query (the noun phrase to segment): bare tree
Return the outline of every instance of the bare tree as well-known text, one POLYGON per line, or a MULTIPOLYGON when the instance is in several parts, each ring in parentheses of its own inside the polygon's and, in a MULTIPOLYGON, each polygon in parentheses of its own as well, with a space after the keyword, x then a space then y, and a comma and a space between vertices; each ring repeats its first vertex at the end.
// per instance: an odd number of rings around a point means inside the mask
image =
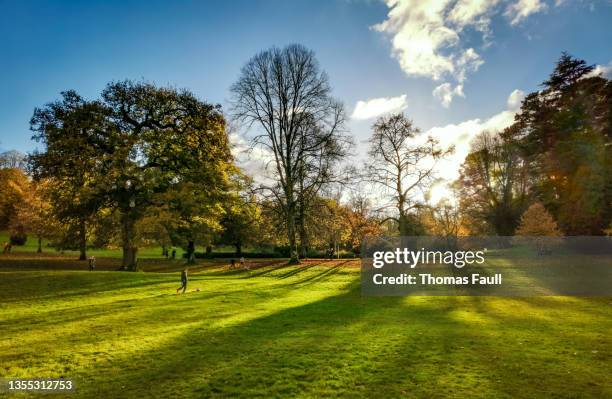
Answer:
POLYGON ((368 167, 368 177, 374 183, 383 187, 392 193, 392 200, 389 205, 397 210, 398 216, 387 218, 398 221, 400 235, 404 236, 411 235, 412 228, 410 214, 422 206, 423 193, 435 178, 434 171, 438 160, 454 151, 453 147, 443 150, 439 145, 438 141, 431 137, 427 137, 424 141, 418 137, 419 129, 413 126, 413 122, 402 114, 398 113, 378 118, 373 127, 373 134, 369 141, 370 145, 369 154, 371 161, 368 167))
POLYGON ((313 52, 300 45, 291 45, 282 49, 272 48, 255 55, 242 69, 239 79, 232 87, 234 117, 248 126, 256 125, 261 129, 252 141, 252 146, 260 146, 266 149, 273 155, 272 170, 276 184, 264 188, 281 207, 286 224, 287 238, 291 251, 291 262, 298 262, 296 231, 300 201, 319 190, 321 186, 330 180, 332 163, 337 161, 343 154, 340 150, 344 117, 343 106, 332 98, 327 76, 320 68, 313 52))
POLYGON ((0 168, 13 168, 26 169, 27 164, 26 155, 18 151, 14 150, 10 150, 2 153, 0 153, 0 168))
POLYGON ((299 133, 301 143, 298 155, 299 163, 297 181, 297 216, 296 221, 299 239, 299 257, 306 257, 309 245, 307 230, 307 224, 316 223, 316 215, 311 215, 319 211, 314 204, 317 197, 324 188, 333 185, 342 185, 346 183, 346 176, 338 167, 338 163, 347 153, 352 144, 348 136, 342 135, 342 128, 345 120, 343 107, 338 103, 333 105, 333 116, 329 125, 317 123, 311 118, 305 122, 299 133))

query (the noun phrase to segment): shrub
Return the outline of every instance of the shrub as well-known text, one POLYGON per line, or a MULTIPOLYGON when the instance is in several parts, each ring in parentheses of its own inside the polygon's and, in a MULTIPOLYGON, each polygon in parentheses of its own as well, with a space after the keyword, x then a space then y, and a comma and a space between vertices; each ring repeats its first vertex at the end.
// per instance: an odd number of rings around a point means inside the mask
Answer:
POLYGON ((520 221, 520 224, 516 232, 517 235, 524 236, 542 236, 555 237, 562 236, 556 222, 552 216, 539 201, 529 207, 523 214, 520 221))
POLYGON ((24 246, 27 241, 27 234, 24 232, 15 232, 10 235, 10 241, 11 245, 20 246, 24 246))
POLYGON ((523 214, 521 218, 520 224, 516 232, 517 236, 528 236, 531 244, 535 246, 539 254, 543 255, 551 253, 551 246, 555 244, 557 240, 544 237, 559 237, 562 235, 555 220, 540 202, 536 202, 529 207, 523 214))

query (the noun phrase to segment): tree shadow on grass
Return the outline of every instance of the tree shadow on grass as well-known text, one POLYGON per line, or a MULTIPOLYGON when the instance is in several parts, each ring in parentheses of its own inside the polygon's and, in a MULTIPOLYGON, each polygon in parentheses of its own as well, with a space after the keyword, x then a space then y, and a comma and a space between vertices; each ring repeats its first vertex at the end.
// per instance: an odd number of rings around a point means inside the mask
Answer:
MULTIPOLYGON (((121 360, 113 366, 124 371, 118 376, 105 375, 91 392, 99 396, 116 395, 116 385, 125 386, 118 396, 148 395, 141 390, 153 384, 159 397, 171 396, 171 392, 179 392, 185 397, 225 396, 262 397, 294 396, 301 394, 316 396, 376 393, 377 384, 360 383, 360 379, 375 378, 376 371, 369 367, 386 369, 388 345, 378 339, 386 326, 400 334, 402 344, 416 328, 424 333, 431 327, 424 320, 434 321, 434 325, 452 323, 445 309, 437 309, 424 303, 408 308, 402 305, 403 298, 361 298, 359 282, 355 279, 341 294, 286 309, 227 328, 208 329, 205 324, 191 329, 170 344, 132 358, 121 360), (133 364, 148 365, 140 369, 134 369, 133 364)), ((399 368, 389 374, 395 377, 405 376, 405 370, 399 368)), ((90 376, 95 379, 95 369, 90 376)))
POLYGON ((3 282, 10 283, 10 287, 0 283, 0 300, 4 303, 23 301, 54 299, 60 299, 73 296, 92 296, 124 289, 137 289, 145 287, 166 284, 171 280, 167 276, 118 273, 114 275, 106 275, 102 277, 96 273, 66 273, 56 274, 52 272, 38 273, 9 273, 3 277, 3 282), (8 274, 11 274, 10 281, 8 274))
MULTIPOLYGON (((510 340, 526 337, 534 343, 541 334, 559 334, 559 343, 564 339, 578 340, 585 331, 563 332, 564 324, 556 325, 552 320, 534 320, 521 312, 521 300, 516 300, 516 312, 500 311, 490 305, 496 298, 485 297, 461 298, 454 297, 368 298, 359 296, 359 279, 355 278, 338 294, 280 310, 239 323, 217 324, 231 314, 252 312, 258 305, 238 288, 229 293, 227 302, 208 301, 221 291, 195 298, 187 295, 165 305, 161 301, 152 304, 131 323, 132 313, 126 313, 118 320, 127 324, 120 327, 126 340, 133 339, 132 333, 148 328, 153 337, 168 326, 185 324, 190 327, 158 345, 92 363, 86 371, 75 374, 81 397, 292 397, 301 395, 313 397, 331 396, 356 397, 426 397, 467 396, 496 397, 563 396, 562 382, 548 382, 543 375, 551 362, 558 361, 554 354, 531 353, 510 340), (484 324, 456 316, 456 311, 476 311, 492 323, 484 324), (539 390, 545 382, 550 384, 551 390, 539 390), (196 313, 196 308, 215 313, 196 313)), ((563 363, 574 373, 565 380, 584 390, 584 396, 605 397, 607 392, 600 387, 585 387, 585 378, 594 368, 581 369, 589 359, 563 363)), ((260 289, 271 290, 282 301, 289 300, 296 287, 283 279, 268 279, 279 283, 260 289)), ((321 281, 339 272, 337 267, 306 278, 303 282, 321 281)), ((74 331, 66 340, 87 339, 85 331, 74 331)), ((601 377, 596 376, 593 383, 602 384, 601 377)), ((605 359, 596 365, 605 370, 605 359)))
POLYGON ((291 277, 301 273, 310 269, 317 266, 320 266, 320 264, 314 263, 310 264, 309 264, 302 266, 294 267, 294 269, 287 272, 278 276, 278 278, 283 279, 291 277))
POLYGON ((606 371, 610 363, 609 352, 610 342, 607 338, 607 332, 612 326, 612 320, 602 313, 594 313, 585 318, 581 317, 582 307, 552 307, 554 314, 547 314, 546 307, 558 299, 553 298, 465 297, 467 308, 487 317, 492 323, 486 327, 474 328, 472 334, 482 350, 472 352, 478 363, 493 371, 489 383, 499 392, 506 393, 506 397, 516 397, 516 391, 525 397, 608 397, 612 390, 606 371))
POLYGON ((341 271, 342 267, 346 262, 343 262, 331 267, 324 270, 319 273, 305 278, 290 284, 294 285, 308 285, 328 279, 341 271))

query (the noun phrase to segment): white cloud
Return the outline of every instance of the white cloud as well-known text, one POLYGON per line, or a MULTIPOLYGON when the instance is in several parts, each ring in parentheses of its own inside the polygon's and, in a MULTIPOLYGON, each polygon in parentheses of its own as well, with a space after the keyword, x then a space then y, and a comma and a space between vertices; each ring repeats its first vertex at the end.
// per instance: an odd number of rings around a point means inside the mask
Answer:
POLYGON ((466 72, 476 72, 479 68, 484 62, 481 58, 475 51, 473 48, 468 48, 457 60, 458 69, 457 76, 457 80, 462 83, 466 78, 466 72))
POLYGON ((366 101, 358 101, 350 118, 362 120, 374 118, 387 113, 396 112, 400 112, 406 109, 407 105, 406 99, 407 95, 403 95, 396 97, 387 97, 371 99, 366 101))
POLYGON ((229 138, 231 145, 232 154, 236 160, 237 165, 245 171, 249 176, 253 177, 254 181, 259 184, 265 184, 270 183, 270 174, 267 170, 274 158, 270 152, 264 148, 260 147, 251 148, 251 146, 247 139, 236 133, 230 133, 229 138))
POLYGON ((596 65, 596 67, 587 75, 585 76, 589 77, 600 76, 604 78, 611 79, 612 79, 612 61, 611 61, 606 65, 596 65))
POLYGON ((460 26, 464 26, 478 23, 479 22, 488 24, 488 17, 486 16, 489 10, 497 4, 500 0, 459 0, 448 15, 449 20, 456 23, 460 26))
MULTIPOLYGON (((371 28, 390 36, 393 57, 397 59, 401 68, 408 76, 425 77, 444 83, 450 83, 457 87, 463 85, 469 73, 474 73, 486 62, 475 48, 464 43, 467 27, 482 33, 483 48, 491 44, 491 17, 503 13, 509 20, 511 25, 515 26, 533 14, 544 11, 547 7, 543 0, 384 0, 389 8, 387 19, 371 28)), ((450 104, 453 95, 440 96, 442 88, 438 84, 438 98, 442 99, 442 105, 450 104)))
MULTIPOLYGON (((436 168, 436 174, 440 178, 440 182, 435 185, 430 193, 430 201, 434 204, 443 198, 449 196, 450 192, 446 186, 459 177, 460 169, 461 165, 470 151, 471 143, 475 136, 481 132, 486 130, 493 131, 500 131, 509 126, 514 122, 514 117, 518 109, 510 107, 510 101, 507 109, 502 111, 488 118, 484 119, 477 118, 465 121, 455 124, 451 124, 444 126, 431 128, 421 136, 426 137, 431 136, 435 138, 446 148, 451 146, 455 146, 455 153, 439 162, 436 168)), ((518 94, 519 90, 514 90, 508 98, 519 98, 518 94)))
POLYGON ((374 26, 375 30, 386 33, 392 36, 393 54, 406 74, 413 76, 423 76, 438 80, 446 76, 454 76, 458 78, 465 75, 465 70, 476 70, 483 63, 479 55, 472 49, 465 50, 460 47, 460 33, 464 26, 476 24, 476 18, 486 12, 490 6, 491 1, 482 1, 479 7, 475 7, 471 1, 460 1, 448 12, 449 0, 386 0, 387 5, 390 9, 386 20, 374 26), (463 56, 469 51, 468 57, 463 56))
POLYGON ((523 99, 524 99, 525 95, 525 94, 522 90, 516 89, 509 95, 509 96, 507 100, 507 105, 510 110, 515 110, 519 108, 523 99))
MULTIPOLYGON (((547 9, 547 5, 543 1, 539 0, 519 0, 514 2, 507 7, 505 14, 510 20, 510 25, 516 25, 518 24, 532 14, 544 11, 547 9)), ((562 3, 556 3, 555 6, 560 6, 562 3)))
POLYGON ((452 101, 455 96, 465 97, 462 85, 458 85, 453 88, 451 84, 447 82, 440 85, 435 88, 432 93, 435 98, 439 100, 444 107, 448 108, 452 101))

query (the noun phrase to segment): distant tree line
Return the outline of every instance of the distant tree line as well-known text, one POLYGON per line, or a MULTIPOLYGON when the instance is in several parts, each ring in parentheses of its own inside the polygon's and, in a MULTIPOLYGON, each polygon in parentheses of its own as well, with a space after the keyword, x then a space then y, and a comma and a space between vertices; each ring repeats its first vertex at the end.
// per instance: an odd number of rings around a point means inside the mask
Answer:
POLYGON ((459 182, 461 209, 470 232, 503 235, 513 235, 520 223, 522 214, 534 203, 541 203, 544 211, 550 213, 564 235, 602 235, 609 229, 612 217, 612 81, 600 76, 593 75, 594 66, 563 53, 550 77, 542 83, 542 90, 527 95, 512 125, 501 132, 482 132, 473 143, 473 149, 463 164, 459 182))

